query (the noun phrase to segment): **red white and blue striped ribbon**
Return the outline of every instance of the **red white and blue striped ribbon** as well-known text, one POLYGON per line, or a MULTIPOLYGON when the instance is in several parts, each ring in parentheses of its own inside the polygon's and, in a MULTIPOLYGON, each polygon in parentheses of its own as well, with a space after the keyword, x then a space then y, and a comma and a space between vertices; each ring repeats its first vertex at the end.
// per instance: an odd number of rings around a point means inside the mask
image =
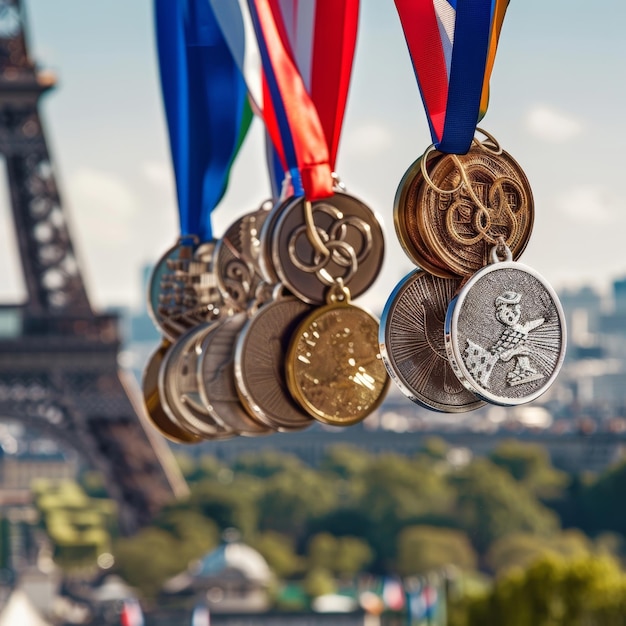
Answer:
POLYGON ((469 150, 477 123, 486 111, 488 99, 488 87, 500 31, 509 0, 395 0, 427 116, 434 145, 442 152, 463 154, 469 150))
POLYGON ((270 135, 286 171, 290 173, 295 195, 304 195, 311 200, 330 196, 333 192, 332 172, 334 168, 349 85, 358 21, 358 0, 238 0, 234 2, 209 0, 226 40, 246 82, 250 96, 270 135))

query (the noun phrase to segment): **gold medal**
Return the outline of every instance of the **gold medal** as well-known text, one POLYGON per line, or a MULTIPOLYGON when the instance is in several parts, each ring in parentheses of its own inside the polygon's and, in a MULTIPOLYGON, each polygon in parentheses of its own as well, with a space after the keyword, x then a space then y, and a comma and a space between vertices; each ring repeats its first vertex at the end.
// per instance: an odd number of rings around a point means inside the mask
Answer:
POLYGON ((287 354, 286 371, 289 390, 302 407, 316 419, 324 423, 337 426, 348 426, 361 421, 380 405, 388 388, 389 379, 378 348, 378 320, 366 311, 350 304, 349 293, 345 288, 339 289, 335 287, 328 298, 329 304, 315 310, 303 320, 295 332, 287 354))
POLYGON ((521 167, 488 136, 488 140, 483 142, 475 140, 466 155, 448 154, 440 157, 431 168, 428 149, 422 158, 420 166, 424 180, 416 179, 419 208, 417 212, 421 237, 433 256, 455 276, 469 276, 488 264, 492 247, 503 237, 515 260, 521 255, 527 244, 532 230, 534 210, 531 188, 521 167))

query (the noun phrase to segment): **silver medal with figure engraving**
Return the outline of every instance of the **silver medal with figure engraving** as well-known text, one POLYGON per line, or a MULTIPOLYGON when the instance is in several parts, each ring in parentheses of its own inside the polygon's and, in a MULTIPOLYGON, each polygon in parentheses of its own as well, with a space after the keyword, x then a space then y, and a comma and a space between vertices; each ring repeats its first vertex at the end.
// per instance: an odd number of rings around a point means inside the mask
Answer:
POLYGON ((483 401, 462 385, 450 366, 444 342, 444 328, 446 313, 449 304, 461 284, 460 280, 439 278, 418 269, 406 276, 396 287, 390 296, 383 310, 379 332, 380 351, 389 375, 405 396, 416 403, 433 410, 452 413, 469 411, 484 405, 483 401))
POLYGON ((201 347, 201 355, 197 363, 197 374, 200 394, 207 409, 216 419, 243 436, 256 436, 274 432, 270 428, 253 417, 240 402, 236 387, 234 375, 234 357, 236 340, 248 318, 247 312, 238 312, 212 326, 210 330, 203 339, 201 347))
POLYGON ((205 325, 195 327, 183 335, 166 353, 159 371, 158 384, 158 389, 160 396, 163 400, 163 407, 167 414, 182 427, 206 439, 222 439, 234 436, 236 432, 216 420, 207 409, 199 393, 196 372, 201 343, 203 338, 210 326, 205 325))
POLYGON ((297 297, 310 304, 324 304, 329 287, 342 280, 354 299, 367 290, 378 276, 384 256, 384 239, 380 220, 369 207, 353 196, 342 192, 336 192, 332 197, 309 202, 302 197, 294 198, 282 208, 271 233, 271 246, 272 266, 281 282, 297 297))
POLYGON ((210 241, 197 246, 189 240, 180 242, 165 253, 155 265, 150 278, 148 288, 148 311, 158 329, 169 340, 174 341, 187 330, 204 322, 212 321, 224 313, 223 300, 213 273, 213 260, 214 242, 210 241))
POLYGON ((300 430, 314 424, 315 420, 301 408, 291 395, 286 382, 285 361, 288 348, 294 332, 303 319, 312 311, 312 307, 292 296, 280 296, 279 298, 263 306, 253 318, 249 319, 238 338, 235 355, 235 377, 238 391, 242 402, 260 421, 280 431, 300 430))
POLYGON ((465 386, 487 401, 498 405, 513 406, 534 400, 546 391, 557 377, 565 355, 566 339, 564 315, 557 295, 545 279, 529 267, 508 260, 487 265, 470 279, 449 306, 445 326, 446 349, 456 374, 465 386))
POLYGON ((226 231, 223 236, 218 242, 215 249, 214 271, 220 291, 226 300, 230 302, 239 310, 244 310, 255 294, 256 289, 262 277, 259 265, 260 247, 260 233, 264 222, 269 215, 272 204, 268 201, 263 203, 260 208, 237 219, 226 231))

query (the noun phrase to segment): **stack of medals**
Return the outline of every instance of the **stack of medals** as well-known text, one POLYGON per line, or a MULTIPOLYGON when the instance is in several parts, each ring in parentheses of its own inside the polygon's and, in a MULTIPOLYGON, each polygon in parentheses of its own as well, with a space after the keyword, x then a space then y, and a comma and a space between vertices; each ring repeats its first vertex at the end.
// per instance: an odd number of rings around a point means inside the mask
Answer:
MULTIPOLYGON (((322 158, 329 176, 321 185, 323 192, 310 198, 299 185, 291 185, 291 174, 300 177, 300 163, 291 162, 283 153, 282 137, 272 136, 277 152, 281 153, 289 192, 273 206, 269 203, 233 222, 220 240, 198 244, 187 235, 157 263, 150 282, 149 303, 152 317, 165 338, 146 367, 143 384, 145 404, 153 423, 167 438, 180 443, 301 430, 316 422, 346 427, 365 418, 382 402, 389 382, 377 343, 378 319, 350 302, 373 284, 381 267, 384 247, 382 228, 376 215, 359 200, 346 193, 331 173, 334 156, 322 158)), ((345 28, 356 38, 356 4, 348 0, 329 0, 324 6, 336 19, 321 25, 333 27, 344 9, 350 16, 345 28)), ((226 41, 229 37, 229 24, 219 20, 233 18, 232 6, 212 2, 210 19, 218 21, 226 41)), ((266 22, 270 5, 263 1, 252 7, 259 44, 264 47, 266 34, 259 29, 257 9, 264 11, 266 22)), ((348 83, 341 80, 336 107, 344 107, 348 83)), ((352 50, 339 41, 338 45, 351 65, 352 50)), ((157 19, 172 5, 158 3, 157 19)), ((271 39, 277 43, 275 26, 270 19, 271 39)), ((257 92, 248 84, 251 99, 257 92)), ((262 103, 255 102, 262 117, 262 103)), ((332 115, 333 123, 343 115, 332 115)), ((318 120, 317 137, 322 136, 318 120)))
MULTIPOLYGON (((483 130, 484 140, 471 137, 476 124, 472 124, 469 150, 443 149, 437 152, 432 145, 406 172, 397 190, 394 207, 395 230, 405 252, 418 267, 398 284, 384 307, 379 335, 381 351, 388 372, 404 394, 414 402, 436 411, 457 412, 473 410, 488 402, 508 407, 531 401, 548 389, 561 367, 565 350, 564 316, 556 294, 549 284, 532 269, 516 262, 528 243, 533 224, 534 208, 530 186, 520 166, 483 130)), ((395 0, 402 18, 407 18, 405 0, 395 0)), ((422 11, 434 11, 431 0, 419 0, 422 11)), ((409 23, 402 21, 410 48, 409 23)), ((458 12, 464 3, 457 3, 458 12)))

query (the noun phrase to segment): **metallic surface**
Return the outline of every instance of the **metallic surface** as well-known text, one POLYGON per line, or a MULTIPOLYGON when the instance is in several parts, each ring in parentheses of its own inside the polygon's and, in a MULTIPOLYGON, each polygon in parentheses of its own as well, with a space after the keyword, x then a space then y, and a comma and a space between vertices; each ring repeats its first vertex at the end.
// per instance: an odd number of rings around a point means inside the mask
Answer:
POLYGON ((214 242, 206 242, 197 247, 188 243, 178 243, 162 256, 156 264, 151 275, 148 288, 148 311, 158 329, 169 340, 174 341, 186 331, 204 322, 213 321, 225 313, 223 300, 213 270, 213 255, 215 246, 214 242))
POLYGON ((428 170, 432 185, 421 181, 419 191, 410 193, 411 198, 417 196, 416 210, 421 238, 434 257, 438 259, 452 273, 458 276, 468 276, 487 264, 491 249, 502 235, 515 260, 520 257, 528 242, 534 219, 534 208, 531 189, 526 177, 520 166, 505 152, 498 153, 475 140, 467 155, 445 155, 436 161, 428 160, 428 170))
POLYGON ((150 357, 143 372, 142 387, 144 402, 148 417, 159 432, 173 442, 183 444, 196 443, 202 440, 200 436, 182 427, 177 421, 173 421, 168 413, 164 410, 158 387, 158 381, 159 371, 166 352, 172 345, 165 339, 150 357))
POLYGON ((534 400, 547 390, 557 376, 565 356, 566 336, 564 315, 557 295, 548 283, 535 271, 519 263, 505 261, 491 264, 481 270, 469 280, 449 306, 445 326, 446 351, 456 374, 464 385, 488 402, 505 406, 513 406, 534 400))
POLYGON ((255 294, 256 289, 262 278, 259 265, 260 247, 260 234, 262 226, 269 214, 271 203, 263 203, 260 208, 237 219, 226 231, 215 247, 214 270, 218 286, 224 298, 230 302, 239 310, 244 310, 255 294))
POLYGON ((277 430, 290 430, 306 428, 313 423, 312 417, 299 406, 292 397, 287 386, 285 370, 285 359, 289 345, 294 332, 305 316, 312 311, 312 307, 294 297, 283 297, 263 306, 254 317, 248 320, 238 338, 235 355, 235 376, 240 399, 247 409, 260 421, 277 430))
POLYGON ((388 373, 406 397, 427 408, 452 413, 469 411, 485 404, 462 385, 449 364, 444 341, 444 326, 447 307, 460 285, 460 280, 453 280, 436 277, 417 269, 405 277, 396 287, 390 296, 383 310, 379 333, 380 351, 388 373))
POLYGON ((216 439, 228 438, 234 435, 234 431, 217 421, 204 404, 199 392, 199 386, 196 373, 201 344, 204 338, 211 329, 211 325, 202 325, 191 329, 181 337, 166 353, 159 371, 158 388, 163 408, 171 420, 203 438, 216 439))
POLYGON ((361 421, 381 404, 389 385, 389 379, 377 346, 378 320, 366 311, 345 302, 336 302, 317 309, 307 316, 296 330, 288 352, 286 366, 287 380, 291 394, 314 418, 322 422, 338 426, 347 426, 361 421))
MULTIPOLYGON (((401 246, 410 259, 421 268, 436 276, 443 278, 456 278, 455 274, 450 271, 441 260, 434 256, 427 247, 421 236, 418 215, 420 208, 418 197, 422 187, 426 183, 423 176, 421 166, 422 156, 409 167, 399 184, 394 200, 394 224, 397 236, 401 246)), ((431 166, 436 164, 440 157, 434 157, 428 161, 431 166)))
POLYGON ((353 196, 338 192, 329 198, 312 202, 313 219, 319 236, 329 251, 326 255, 316 252, 308 237, 304 211, 304 198, 294 198, 284 206, 271 233, 271 254, 273 267, 282 283, 295 295, 307 303, 324 304, 328 288, 341 278, 355 298, 369 288, 377 277, 381 267, 384 254, 384 239, 380 221, 372 210, 353 196))
POLYGON ((214 325, 204 338, 201 347, 201 355, 197 364, 197 373, 201 398, 210 413, 228 428, 244 436, 253 436, 266 434, 272 431, 269 427, 261 423, 245 410, 239 399, 236 387, 234 373, 234 361, 235 345, 238 336, 248 319, 246 312, 239 312, 214 325))

